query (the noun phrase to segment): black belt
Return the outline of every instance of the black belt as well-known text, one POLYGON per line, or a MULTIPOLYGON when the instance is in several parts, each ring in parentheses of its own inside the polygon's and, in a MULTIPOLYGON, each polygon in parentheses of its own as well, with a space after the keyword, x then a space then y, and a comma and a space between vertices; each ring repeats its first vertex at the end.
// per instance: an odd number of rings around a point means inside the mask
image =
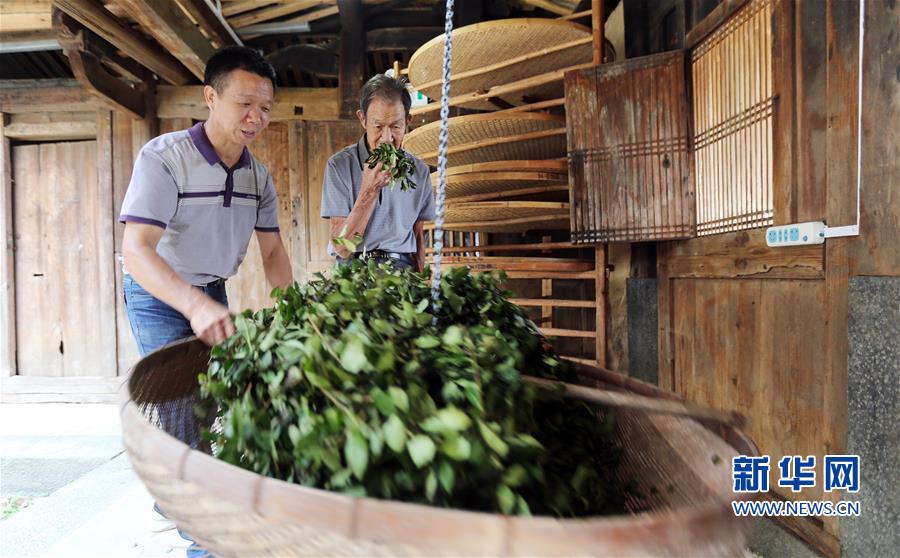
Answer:
POLYGON ((214 288, 221 287, 225 285, 226 279, 222 278, 218 279, 203 285, 197 285, 198 287, 205 288, 214 288))
POLYGON ((412 253, 406 253, 392 252, 381 250, 371 250, 364 252, 357 252, 353 254, 353 257, 359 259, 368 259, 370 258, 378 260, 384 260, 389 259, 405 261, 412 263, 414 259, 412 253))

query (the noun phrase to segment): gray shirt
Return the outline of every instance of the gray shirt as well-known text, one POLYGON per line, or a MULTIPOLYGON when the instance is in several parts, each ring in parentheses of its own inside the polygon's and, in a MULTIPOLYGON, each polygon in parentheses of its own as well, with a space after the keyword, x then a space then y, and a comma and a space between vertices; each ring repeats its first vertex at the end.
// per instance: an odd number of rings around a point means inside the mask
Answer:
POLYGON ((121 210, 120 221, 155 225, 164 230, 156 251, 187 283, 198 285, 233 276, 244 258, 253 231, 278 232, 277 198, 271 175, 245 148, 237 164, 229 169, 218 157, 204 130, 202 122, 189 129, 162 135, 148 142, 139 152, 121 210))
MULTIPOLYGON (((435 219, 435 208, 429 169, 425 163, 406 152, 415 161, 415 170, 411 178, 417 187, 407 192, 402 192, 398 183, 393 189, 386 187, 381 189, 371 217, 358 250, 382 250, 390 252, 411 253, 417 251, 413 227, 416 221, 429 221, 435 219)), ((369 150, 365 135, 355 144, 344 148, 329 159, 325 168, 321 209, 321 217, 348 217, 360 193, 364 161, 368 158, 369 150)), ((329 242, 328 253, 335 256, 333 246, 329 242)))

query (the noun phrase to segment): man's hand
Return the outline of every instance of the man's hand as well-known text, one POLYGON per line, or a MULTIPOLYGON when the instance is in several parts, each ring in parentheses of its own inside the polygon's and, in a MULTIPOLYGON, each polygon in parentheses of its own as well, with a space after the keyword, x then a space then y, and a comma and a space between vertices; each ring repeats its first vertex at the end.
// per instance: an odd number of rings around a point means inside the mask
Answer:
POLYGON ((189 316, 191 326, 196 335, 208 345, 213 346, 222 342, 235 333, 235 327, 228 309, 205 294, 199 291, 195 291, 197 294, 190 307, 189 316))
POLYGON ((380 170, 382 165, 378 164, 373 168, 369 168, 366 164, 364 166, 361 184, 361 189, 376 192, 390 183, 391 177, 390 172, 386 170, 380 170))

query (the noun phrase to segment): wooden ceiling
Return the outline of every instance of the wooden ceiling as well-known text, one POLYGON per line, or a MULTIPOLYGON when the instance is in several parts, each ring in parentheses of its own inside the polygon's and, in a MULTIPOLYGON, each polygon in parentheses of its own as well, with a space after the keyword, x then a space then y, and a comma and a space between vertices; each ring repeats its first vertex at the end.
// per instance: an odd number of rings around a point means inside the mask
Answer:
MULTIPOLYGON (((54 28, 53 9, 66 15, 56 23, 71 28, 70 47, 86 52, 85 40, 93 50, 90 54, 110 73, 129 82, 149 76, 162 84, 178 85, 200 83, 206 58, 219 46, 241 43, 258 47, 276 63, 281 86, 334 87, 341 28, 341 10, 362 9, 367 72, 383 71, 395 60, 405 63, 418 46, 442 32, 445 0, 0 0, 0 79, 71 77, 62 48, 59 29, 54 28), (129 65, 140 65, 146 72, 125 69, 129 65)), ((553 17, 565 16, 590 3, 586 0, 456 0, 456 25, 498 18, 527 15, 553 17)))

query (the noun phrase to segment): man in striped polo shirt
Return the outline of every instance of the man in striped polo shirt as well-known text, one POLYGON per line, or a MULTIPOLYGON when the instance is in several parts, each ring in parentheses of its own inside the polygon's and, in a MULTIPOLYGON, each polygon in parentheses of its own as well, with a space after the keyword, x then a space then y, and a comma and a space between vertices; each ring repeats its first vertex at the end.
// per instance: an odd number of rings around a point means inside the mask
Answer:
MULTIPOLYGON (((257 52, 247 47, 227 47, 214 54, 207 63, 204 79, 204 97, 209 109, 209 118, 187 130, 162 135, 145 144, 138 155, 119 218, 125 225, 123 252, 126 271, 123 282, 128 318, 141 355, 194 333, 209 345, 218 344, 235 332, 226 297, 225 280, 238 272, 254 230, 259 241, 266 278, 271 287, 286 287, 293 281, 290 263, 279 234, 276 191, 269 171, 251 155, 247 147, 267 126, 274 101, 275 69, 257 52)), ((193 413, 193 396, 169 404, 159 418, 162 429, 194 448, 200 445, 199 427, 193 413)), ((194 543, 186 550, 189 558, 210 557, 208 553, 194 543)))
POLYGON ((138 154, 119 220, 126 223, 123 241, 125 267, 124 290, 129 320, 141 355, 194 333, 209 345, 219 344, 235 331, 227 305, 224 281, 236 273, 255 230, 259 242, 266 277, 271 287, 285 287, 292 282, 291 266, 279 234, 276 191, 269 171, 251 155, 247 147, 267 126, 274 101, 275 70, 259 53, 247 47, 228 47, 217 52, 208 60, 204 80, 204 96, 209 109, 209 118, 187 130, 166 134, 149 141, 138 154))
POLYGON ((425 263, 424 223, 435 219, 435 207, 428 166, 423 161, 408 154, 415 164, 411 179, 417 187, 404 193, 398 186, 390 190, 390 173, 364 164, 372 150, 382 143, 388 143, 400 148, 411 119, 411 98, 403 81, 379 73, 369 79, 360 92, 360 107, 356 114, 365 133, 358 141, 335 154, 328 160, 324 173, 321 216, 330 219, 331 238, 351 239, 358 234, 363 240, 353 253, 344 245, 331 242, 328 247, 329 254, 337 257, 338 264, 365 255, 396 270, 406 269, 421 270, 425 263))

